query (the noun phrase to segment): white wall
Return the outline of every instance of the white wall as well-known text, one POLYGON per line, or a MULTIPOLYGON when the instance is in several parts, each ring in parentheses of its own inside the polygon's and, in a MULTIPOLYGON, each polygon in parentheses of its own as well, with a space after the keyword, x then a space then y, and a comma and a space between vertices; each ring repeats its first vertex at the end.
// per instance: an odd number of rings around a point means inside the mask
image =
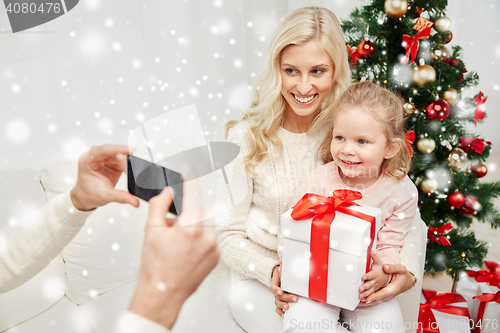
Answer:
MULTIPOLYGON (((2 117, 0 124, 0 170, 15 167, 39 167, 48 162, 64 158, 74 158, 92 145, 106 142, 126 144, 129 131, 145 121, 173 109, 195 103, 209 140, 222 140, 222 126, 227 120, 240 117, 240 111, 248 105, 249 92, 255 76, 262 68, 270 36, 279 18, 296 8, 308 5, 327 6, 341 18, 347 18, 351 10, 367 1, 329 0, 308 1, 302 0, 168 0, 82 0, 74 9, 56 20, 24 32, 12 34, 4 7, 0 7, 0 110, 2 117)), ((476 128, 483 137, 494 143, 493 149, 500 152, 499 113, 500 57, 500 4, 495 0, 452 0, 447 14, 452 20, 453 42, 464 47, 464 60, 469 70, 476 70, 481 78, 480 86, 469 94, 482 90, 488 97, 488 121, 476 128)))

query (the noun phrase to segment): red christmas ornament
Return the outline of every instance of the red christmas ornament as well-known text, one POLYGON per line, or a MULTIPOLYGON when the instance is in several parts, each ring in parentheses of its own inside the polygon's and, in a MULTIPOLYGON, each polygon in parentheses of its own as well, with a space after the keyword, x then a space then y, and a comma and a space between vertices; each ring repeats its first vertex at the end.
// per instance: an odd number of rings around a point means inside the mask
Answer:
POLYGON ((460 207, 460 213, 468 215, 473 216, 478 208, 480 208, 480 205, 476 197, 468 195, 466 195, 464 204, 460 207))
POLYGON ((445 40, 445 44, 448 44, 450 41, 451 43, 451 41, 453 37, 453 35, 451 31, 449 31, 449 35, 446 41, 445 40))
POLYGON ((484 116, 483 106, 486 101, 488 97, 483 97, 483 95, 481 91, 476 97, 474 101, 474 104, 476 104, 476 108, 474 116, 474 123, 477 127, 477 121, 480 120, 484 119, 485 115, 484 116))
POLYGON ((460 208, 465 202, 465 196, 460 192, 457 191, 452 193, 447 196, 447 202, 449 206, 456 208, 460 208))
POLYGON ((479 164, 474 164, 471 168, 471 172, 475 174, 478 178, 480 178, 484 177, 487 173, 487 169, 486 165, 477 163, 479 164))
POLYGON ((365 40, 359 44, 357 49, 361 57, 370 57, 373 53, 375 49, 375 48, 374 44, 371 41, 365 40))
POLYGON ((438 99, 434 101, 429 103, 425 108, 425 113, 427 118, 431 120, 435 119, 439 119, 439 121, 442 121, 448 117, 450 112, 450 108, 448 103, 444 100, 442 99, 438 99))

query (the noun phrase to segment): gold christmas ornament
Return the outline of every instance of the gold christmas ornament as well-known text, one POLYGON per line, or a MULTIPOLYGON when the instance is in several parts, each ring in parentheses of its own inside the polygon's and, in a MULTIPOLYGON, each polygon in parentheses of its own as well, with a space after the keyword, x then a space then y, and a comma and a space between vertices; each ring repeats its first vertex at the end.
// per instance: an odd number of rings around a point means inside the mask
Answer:
POLYGON ((467 154, 460 148, 454 148, 450 153, 447 160, 448 160, 448 165, 453 168, 457 170, 461 169, 462 168, 467 164, 468 160, 467 154))
POLYGON ((434 22, 433 28, 434 27, 436 31, 440 32, 444 32, 450 30, 451 26, 452 23, 450 18, 446 16, 442 16, 442 17, 437 18, 434 22))
POLYGON ((443 99, 447 101, 450 105, 454 104, 458 99, 458 93, 455 89, 450 87, 444 94, 443 99))
POLYGON ((432 178, 427 178, 427 177, 423 179, 420 185, 421 189, 426 193, 431 193, 435 192, 438 188, 438 183, 436 179, 432 178))
POLYGON ((414 71, 413 70, 412 77, 413 81, 418 85, 416 86, 422 86, 426 84, 426 83, 430 81, 434 81, 436 77, 436 73, 433 67, 429 65, 426 65, 421 63, 421 65, 417 66, 414 71))
POLYGON ((414 104, 410 102, 405 102, 403 106, 405 114, 408 115, 412 114, 415 110, 415 108, 414 104))
POLYGON ((443 45, 441 45, 438 47, 439 48, 435 50, 433 55, 435 59, 438 59, 449 58, 450 54, 449 50, 443 45))
POLYGON ((435 149, 436 145, 435 141, 431 138, 422 138, 417 141, 417 148, 420 152, 425 153, 430 153, 435 149))
POLYGON ((408 9, 408 1, 406 0, 386 0, 384 4, 384 10, 386 14, 389 18, 399 18, 405 15, 408 9))

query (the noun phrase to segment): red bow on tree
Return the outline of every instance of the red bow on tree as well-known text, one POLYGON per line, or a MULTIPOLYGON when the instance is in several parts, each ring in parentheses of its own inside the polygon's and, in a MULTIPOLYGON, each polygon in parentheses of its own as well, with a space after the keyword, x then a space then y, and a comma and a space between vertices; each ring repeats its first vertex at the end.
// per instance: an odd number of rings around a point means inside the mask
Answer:
POLYGON ((441 245, 447 246, 451 245, 451 244, 448 238, 443 235, 445 235, 449 233, 453 227, 451 223, 448 223, 440 227, 429 227, 428 230, 428 239, 433 241, 441 245))
POLYGON ((430 27, 424 29, 414 36, 410 36, 405 34, 403 36, 403 43, 406 50, 406 58, 400 64, 407 64, 410 57, 411 57, 411 61, 409 65, 412 65, 417 55, 419 44, 419 39, 429 39, 431 30, 430 27))
POLYGON ((488 97, 482 97, 483 95, 481 91, 476 97, 474 101, 474 104, 478 104, 476 105, 476 109, 474 115, 474 123, 477 127, 477 121, 480 120, 484 119, 485 115, 484 114, 483 107, 488 97))
POLYGON ((483 139, 471 137, 462 137, 461 139, 460 137, 461 144, 461 148, 467 152, 469 152, 469 149, 471 149, 475 152, 479 154, 482 154, 485 148, 485 144, 490 144, 491 146, 491 141, 486 141, 483 139))
POLYGON ((405 136, 406 142, 405 142, 407 147, 409 151, 409 156, 412 157, 413 153, 412 144, 414 143, 415 139, 415 131, 408 131, 410 132, 406 132, 405 136))
MULTIPOLYGON (((485 293, 482 295, 473 297, 473 299, 477 299, 480 301, 480 305, 478 310, 478 314, 476 319, 476 323, 483 323, 484 321, 484 314, 487 303, 492 302, 500 303, 500 291, 496 293, 485 293)), ((478 324, 475 328, 473 332, 476 333, 480 333, 482 325, 478 324)))
POLYGON ((488 282, 488 285, 495 286, 500 289, 500 265, 494 262, 488 261, 483 261, 488 269, 489 270, 480 270, 476 271, 470 270, 467 272, 468 276, 474 278, 478 282, 488 282))
POLYGON ((348 43, 347 47, 347 51, 348 53, 351 57, 351 67, 355 67, 356 66, 356 62, 361 59, 360 54, 358 48, 355 48, 357 49, 353 51, 348 43))
POLYGON ((434 329, 435 325, 436 319, 431 309, 433 309, 445 313, 462 316, 470 317, 467 307, 462 307, 450 306, 449 304, 461 302, 466 302, 464 297, 457 293, 444 293, 438 295, 436 291, 422 289, 422 292, 426 300, 425 304, 420 304, 418 319, 418 322, 421 323, 423 329, 422 332, 429 333, 440 332, 439 329, 434 329))

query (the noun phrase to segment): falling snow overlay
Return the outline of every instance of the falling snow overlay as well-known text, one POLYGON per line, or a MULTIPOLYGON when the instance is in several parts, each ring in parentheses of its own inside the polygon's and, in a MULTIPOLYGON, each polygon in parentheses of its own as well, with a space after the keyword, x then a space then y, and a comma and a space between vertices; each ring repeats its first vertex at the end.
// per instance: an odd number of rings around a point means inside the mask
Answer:
MULTIPOLYGON (((353 8, 372 3, 368 0, 277 0, 273 1, 255 0, 81 0, 78 6, 60 18, 21 33, 12 34, 4 4, 0 4, 0 100, 3 119, 0 123, 0 185, 11 190, 0 195, 3 211, 0 228, 33 227, 23 223, 25 215, 40 208, 58 193, 69 190, 76 180, 76 159, 92 146, 104 143, 127 144, 130 132, 151 119, 189 105, 196 105, 203 134, 207 141, 223 141, 226 121, 239 118, 250 105, 255 88, 254 81, 264 66, 272 33, 279 19, 296 8, 308 5, 328 6, 340 19, 347 19, 353 8)), ((139 211, 116 203, 94 212, 70 244, 37 276, 14 292, 0 295, 0 330, 10 333, 33 332, 69 333, 112 332, 111 325, 126 308, 133 293, 139 270, 147 203, 142 202, 139 211)), ((500 123, 500 43, 500 0, 450 0, 446 14, 452 21, 453 40, 447 46, 459 45, 463 47, 463 59, 467 68, 478 73, 481 79, 476 89, 462 92, 464 97, 474 97, 477 89, 488 95, 486 120, 470 130, 492 142, 490 159, 485 163, 488 169, 487 181, 498 180, 500 171, 500 133, 497 128, 500 123)), ((178 332, 242 332, 228 309, 227 296, 230 278, 228 267, 218 266, 183 308, 176 325, 178 332)), ((497 240, 499 232, 473 224, 477 238, 487 240, 492 261, 500 262, 497 240)), ((442 194, 434 199, 443 202, 450 176, 449 168, 436 168, 429 177, 437 179, 437 189, 442 194)), ((404 86, 411 83, 412 73, 397 65, 390 78, 404 86)), ((455 147, 460 137, 436 142, 441 148, 455 147)), ((243 305, 250 312, 256 312, 257 303, 248 302, 243 305)), ((0 232, 0 253, 9 246, 0 232)), ((160 280, 156 285, 159 293, 169 289, 160 280)), ((461 116, 466 114, 466 105, 458 105, 461 116)), ((250 271, 259 270, 256 264, 244 267, 250 271)), ((122 179, 118 185, 126 191, 126 181, 122 179)), ((422 52, 428 49, 427 42, 421 41, 422 52)), ((447 258, 437 256, 435 261, 442 262, 447 258)), ((435 130, 442 131, 442 127, 437 123, 435 130)), ((382 24, 387 18, 377 17, 382 24)), ((207 188, 206 195, 215 195, 207 188)))

